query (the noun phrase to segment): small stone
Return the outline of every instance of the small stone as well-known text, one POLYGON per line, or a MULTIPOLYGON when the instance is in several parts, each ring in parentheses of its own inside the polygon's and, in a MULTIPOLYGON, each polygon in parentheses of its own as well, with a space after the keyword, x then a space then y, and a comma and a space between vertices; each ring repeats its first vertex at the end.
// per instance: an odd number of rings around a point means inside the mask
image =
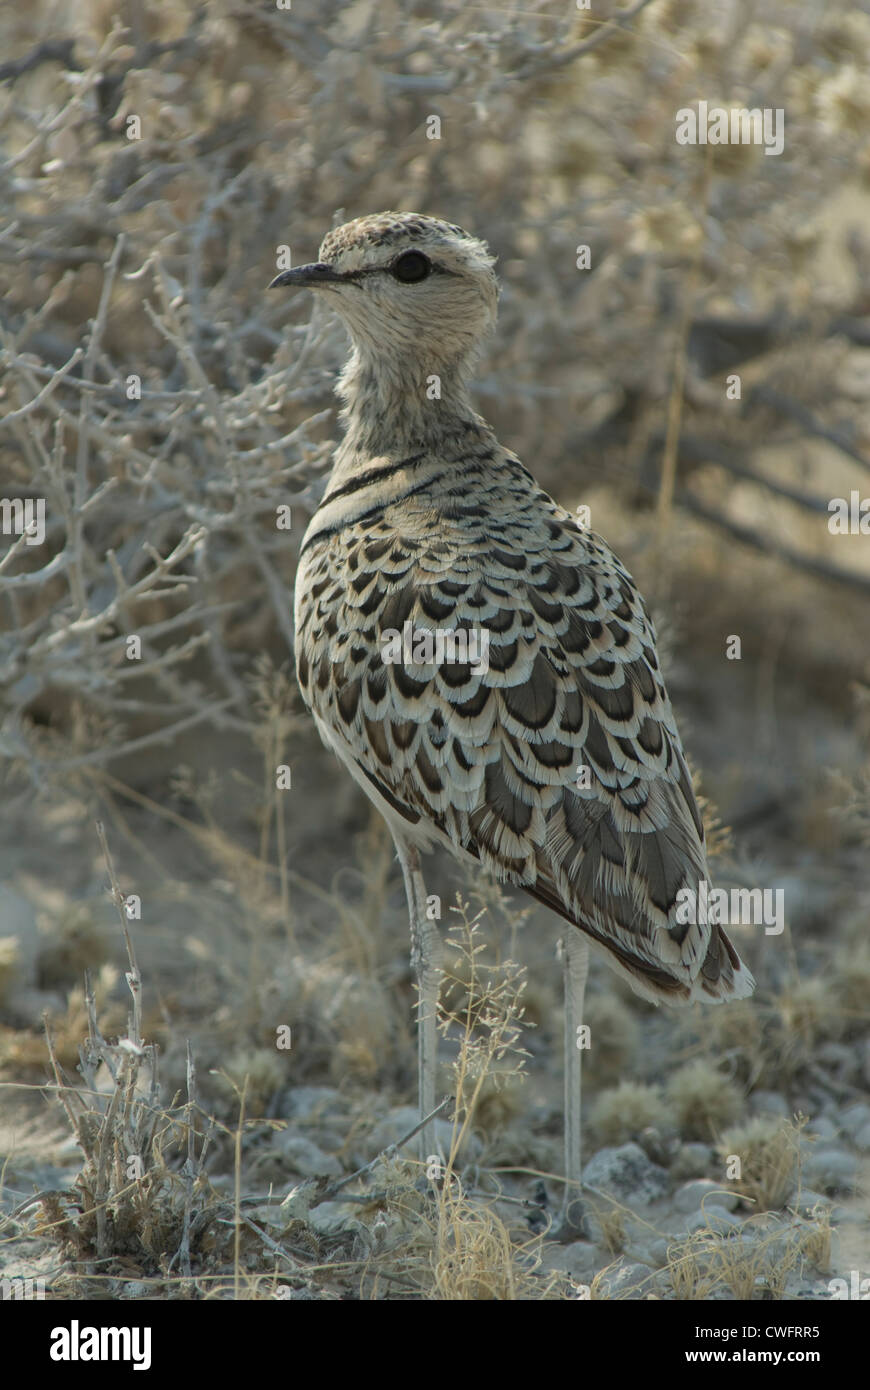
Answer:
POLYGON ((665 1268, 668 1264, 668 1253, 670 1242, 668 1239, 660 1238, 655 1238, 649 1242, 647 1249, 650 1265, 656 1269, 665 1268))
POLYGON ((673 1136, 664 1136, 655 1126, 648 1126, 642 1130, 637 1140, 649 1159, 656 1164, 667 1166, 679 1148, 679 1141, 673 1136))
POLYGON ((256 1224, 269 1230, 284 1231, 288 1224, 288 1209, 280 1205, 267 1205, 250 1208, 247 1213, 256 1224))
POLYGON ((709 1145, 699 1142, 689 1142, 682 1145, 671 1165, 671 1172, 674 1177, 680 1180, 686 1180, 704 1177, 708 1175, 714 1162, 713 1152, 709 1145))
POLYGON ((583 1185, 600 1190, 620 1200, 646 1204, 656 1201, 665 1195, 669 1185, 666 1171, 651 1162, 637 1143, 631 1142, 621 1146, 603 1148, 587 1163, 583 1171, 583 1185))
POLYGON ((340 1177, 343 1172, 342 1166, 336 1157, 325 1153, 321 1148, 306 1137, 286 1132, 275 1134, 275 1146, 285 1158, 293 1171, 307 1177, 340 1177))
POLYGON ((825 1192, 846 1192, 854 1188, 858 1173, 858 1161, 855 1156, 841 1149, 829 1148, 819 1150, 810 1146, 803 1157, 803 1175, 814 1186, 825 1192))
MULTIPOLYGON (((651 1233, 647 1224, 641 1227, 638 1223, 630 1222, 622 1250, 624 1257, 635 1264, 642 1264, 656 1270, 667 1262, 667 1241, 651 1233)), ((613 1258, 612 1254, 601 1262, 606 1265, 613 1258)))
POLYGON ((820 1208, 825 1211, 830 1211, 833 1205, 832 1199, 824 1194, 808 1189, 804 1189, 787 1204, 801 1216, 809 1219, 815 1208, 820 1208))
POLYGON ((583 1241, 577 1241, 568 1245, 555 1247, 547 1250, 545 1262, 548 1269, 565 1273, 580 1283, 590 1283, 597 1265, 600 1261, 598 1252, 593 1244, 583 1241))
POLYGON ((360 1233, 363 1229, 351 1208, 345 1203, 338 1201, 326 1201, 312 1208, 308 1216, 309 1225, 319 1234, 325 1236, 334 1236, 360 1233))
POLYGON ((783 1118, 788 1118, 792 1112, 786 1099, 776 1092, 759 1090, 751 1095, 748 1102, 748 1107, 751 1114, 756 1115, 764 1114, 773 1115, 783 1118))
POLYGON ((685 1229, 687 1234, 693 1234, 698 1231, 710 1231, 715 1234, 725 1236, 735 1233, 743 1224, 742 1219, 719 1206, 712 1205, 708 1202, 705 1207, 689 1219, 685 1229))
POLYGON ((863 1102, 858 1102, 842 1110, 839 1115, 842 1132, 855 1142, 858 1135, 866 1131, 870 1124, 870 1105, 863 1102))
POLYGON ((852 1136, 852 1143, 863 1153, 870 1153, 870 1122, 852 1136))
POLYGON ((839 1131, 838 1126, 830 1119, 822 1114, 811 1120, 807 1128, 807 1134, 820 1139, 832 1140, 838 1139, 839 1131))
POLYGON ((835 1072, 844 1068, 849 1069, 853 1063, 853 1054, 850 1048, 842 1043, 831 1041, 820 1044, 816 1050, 816 1061, 828 1072, 835 1072))
POLYGON ((787 1277, 782 1296, 783 1300, 794 1301, 830 1301, 833 1296, 826 1281, 819 1279, 809 1279, 803 1274, 794 1274, 787 1277))
POLYGON ((692 1213, 699 1209, 703 1201, 705 1208, 716 1206, 732 1211, 738 1206, 738 1195, 723 1189, 721 1185, 707 1179, 688 1181, 676 1191, 672 1199, 675 1209, 681 1212, 692 1213))
POLYGON ((297 1086, 289 1090, 284 1098, 280 1110, 281 1118, 291 1118, 303 1123, 309 1123, 322 1120, 327 1116, 344 1111, 345 1105, 339 1092, 335 1088, 318 1086, 297 1086))
POLYGON ((610 1300, 615 1299, 635 1298, 642 1299, 652 1290, 653 1276, 648 1266, 630 1262, 621 1257, 616 1263, 599 1276, 595 1290, 597 1298, 610 1300))

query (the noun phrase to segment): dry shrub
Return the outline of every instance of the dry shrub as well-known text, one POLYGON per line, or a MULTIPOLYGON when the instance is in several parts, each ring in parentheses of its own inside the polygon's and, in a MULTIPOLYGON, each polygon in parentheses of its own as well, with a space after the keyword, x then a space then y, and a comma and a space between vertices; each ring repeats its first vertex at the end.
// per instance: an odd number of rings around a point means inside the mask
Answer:
POLYGON ((826 1219, 786 1226, 769 1216, 752 1217, 737 1231, 724 1236, 704 1228, 672 1243, 668 1250, 668 1271, 675 1296, 678 1300, 696 1301, 708 1298, 716 1291, 736 1300, 765 1299, 782 1299, 789 1274, 802 1267, 804 1260, 819 1251, 826 1219))
POLYGON ((707 1140, 721 1132, 727 1125, 735 1120, 743 1104, 743 1099, 738 1087, 711 1062, 702 1057, 680 1067, 669 1077, 665 1087, 667 1097, 674 1111, 681 1133, 692 1139, 707 1140))
POLYGON ((608 1145, 619 1145, 636 1138, 648 1127, 667 1130, 673 1126, 674 1116, 659 1086, 623 1080, 616 1086, 603 1091, 596 1099, 590 1110, 589 1121, 600 1141, 608 1145))
POLYGON ((781 1121, 761 1115, 724 1133, 718 1145, 718 1151, 724 1164, 736 1154, 742 1164, 740 1177, 728 1182, 728 1188, 745 1197, 757 1211, 778 1210, 784 1206, 794 1191, 798 1175, 799 1140, 802 1126, 789 1121, 781 1121))

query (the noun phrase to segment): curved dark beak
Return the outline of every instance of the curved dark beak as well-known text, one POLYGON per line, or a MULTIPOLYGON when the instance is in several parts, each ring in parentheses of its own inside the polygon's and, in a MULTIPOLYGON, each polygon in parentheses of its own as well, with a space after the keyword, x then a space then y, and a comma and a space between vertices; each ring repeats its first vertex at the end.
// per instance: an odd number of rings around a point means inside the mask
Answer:
POLYGON ((275 277, 268 287, 272 288, 289 286, 294 287, 298 286, 313 288, 326 284, 335 283, 341 283, 341 278, 328 263, 313 263, 285 271, 275 277))

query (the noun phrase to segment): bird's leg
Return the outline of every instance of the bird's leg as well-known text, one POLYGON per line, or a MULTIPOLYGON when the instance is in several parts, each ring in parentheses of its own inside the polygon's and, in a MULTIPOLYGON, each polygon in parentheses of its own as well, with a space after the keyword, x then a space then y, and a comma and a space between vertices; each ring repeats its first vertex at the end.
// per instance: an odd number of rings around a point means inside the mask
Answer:
MULTIPOLYGON (((418 1094, 421 1120, 435 1109, 437 1061, 437 1009, 441 978, 440 943, 436 922, 427 916, 427 897, 417 848, 394 833, 394 839, 404 878, 411 934, 411 964, 416 977, 418 992, 418 1094)), ((424 1162, 437 1152, 433 1121, 422 1128, 418 1137, 419 1155, 424 1162)))
POLYGON ((565 1173, 566 1183, 562 1225, 578 1232, 582 1231, 583 1212, 581 1196, 581 1099, 582 1051, 578 1029, 581 1025, 589 961, 589 943, 579 930, 570 932, 560 943, 564 980, 565 1025, 564 1040, 564 1112, 565 1134, 565 1173))

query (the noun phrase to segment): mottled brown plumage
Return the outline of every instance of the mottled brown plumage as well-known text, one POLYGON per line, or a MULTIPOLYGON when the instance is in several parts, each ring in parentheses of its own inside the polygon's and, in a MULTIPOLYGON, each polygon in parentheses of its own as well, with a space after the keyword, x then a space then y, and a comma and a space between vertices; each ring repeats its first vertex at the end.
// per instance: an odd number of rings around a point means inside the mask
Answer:
POLYGON ((583 932, 642 995, 657 1002, 717 1001, 750 993, 754 982, 719 926, 677 923, 676 893, 707 878, 703 828, 658 660, 653 623, 629 573, 600 537, 585 529, 548 495, 470 406, 465 385, 480 342, 495 318, 496 284, 487 248, 455 226, 415 214, 388 213, 352 222, 325 237, 318 265, 280 277, 278 283, 311 283, 324 291, 348 325, 354 349, 340 384, 347 430, 329 485, 304 539, 296 585, 296 650, 299 685, 321 733, 404 841, 424 849, 437 842, 500 879, 521 886, 583 932), (471 663, 384 662, 385 633, 420 628, 489 633, 489 668, 475 673, 471 663), (411 250, 426 256, 429 268, 419 282, 403 283, 396 261, 411 250))

